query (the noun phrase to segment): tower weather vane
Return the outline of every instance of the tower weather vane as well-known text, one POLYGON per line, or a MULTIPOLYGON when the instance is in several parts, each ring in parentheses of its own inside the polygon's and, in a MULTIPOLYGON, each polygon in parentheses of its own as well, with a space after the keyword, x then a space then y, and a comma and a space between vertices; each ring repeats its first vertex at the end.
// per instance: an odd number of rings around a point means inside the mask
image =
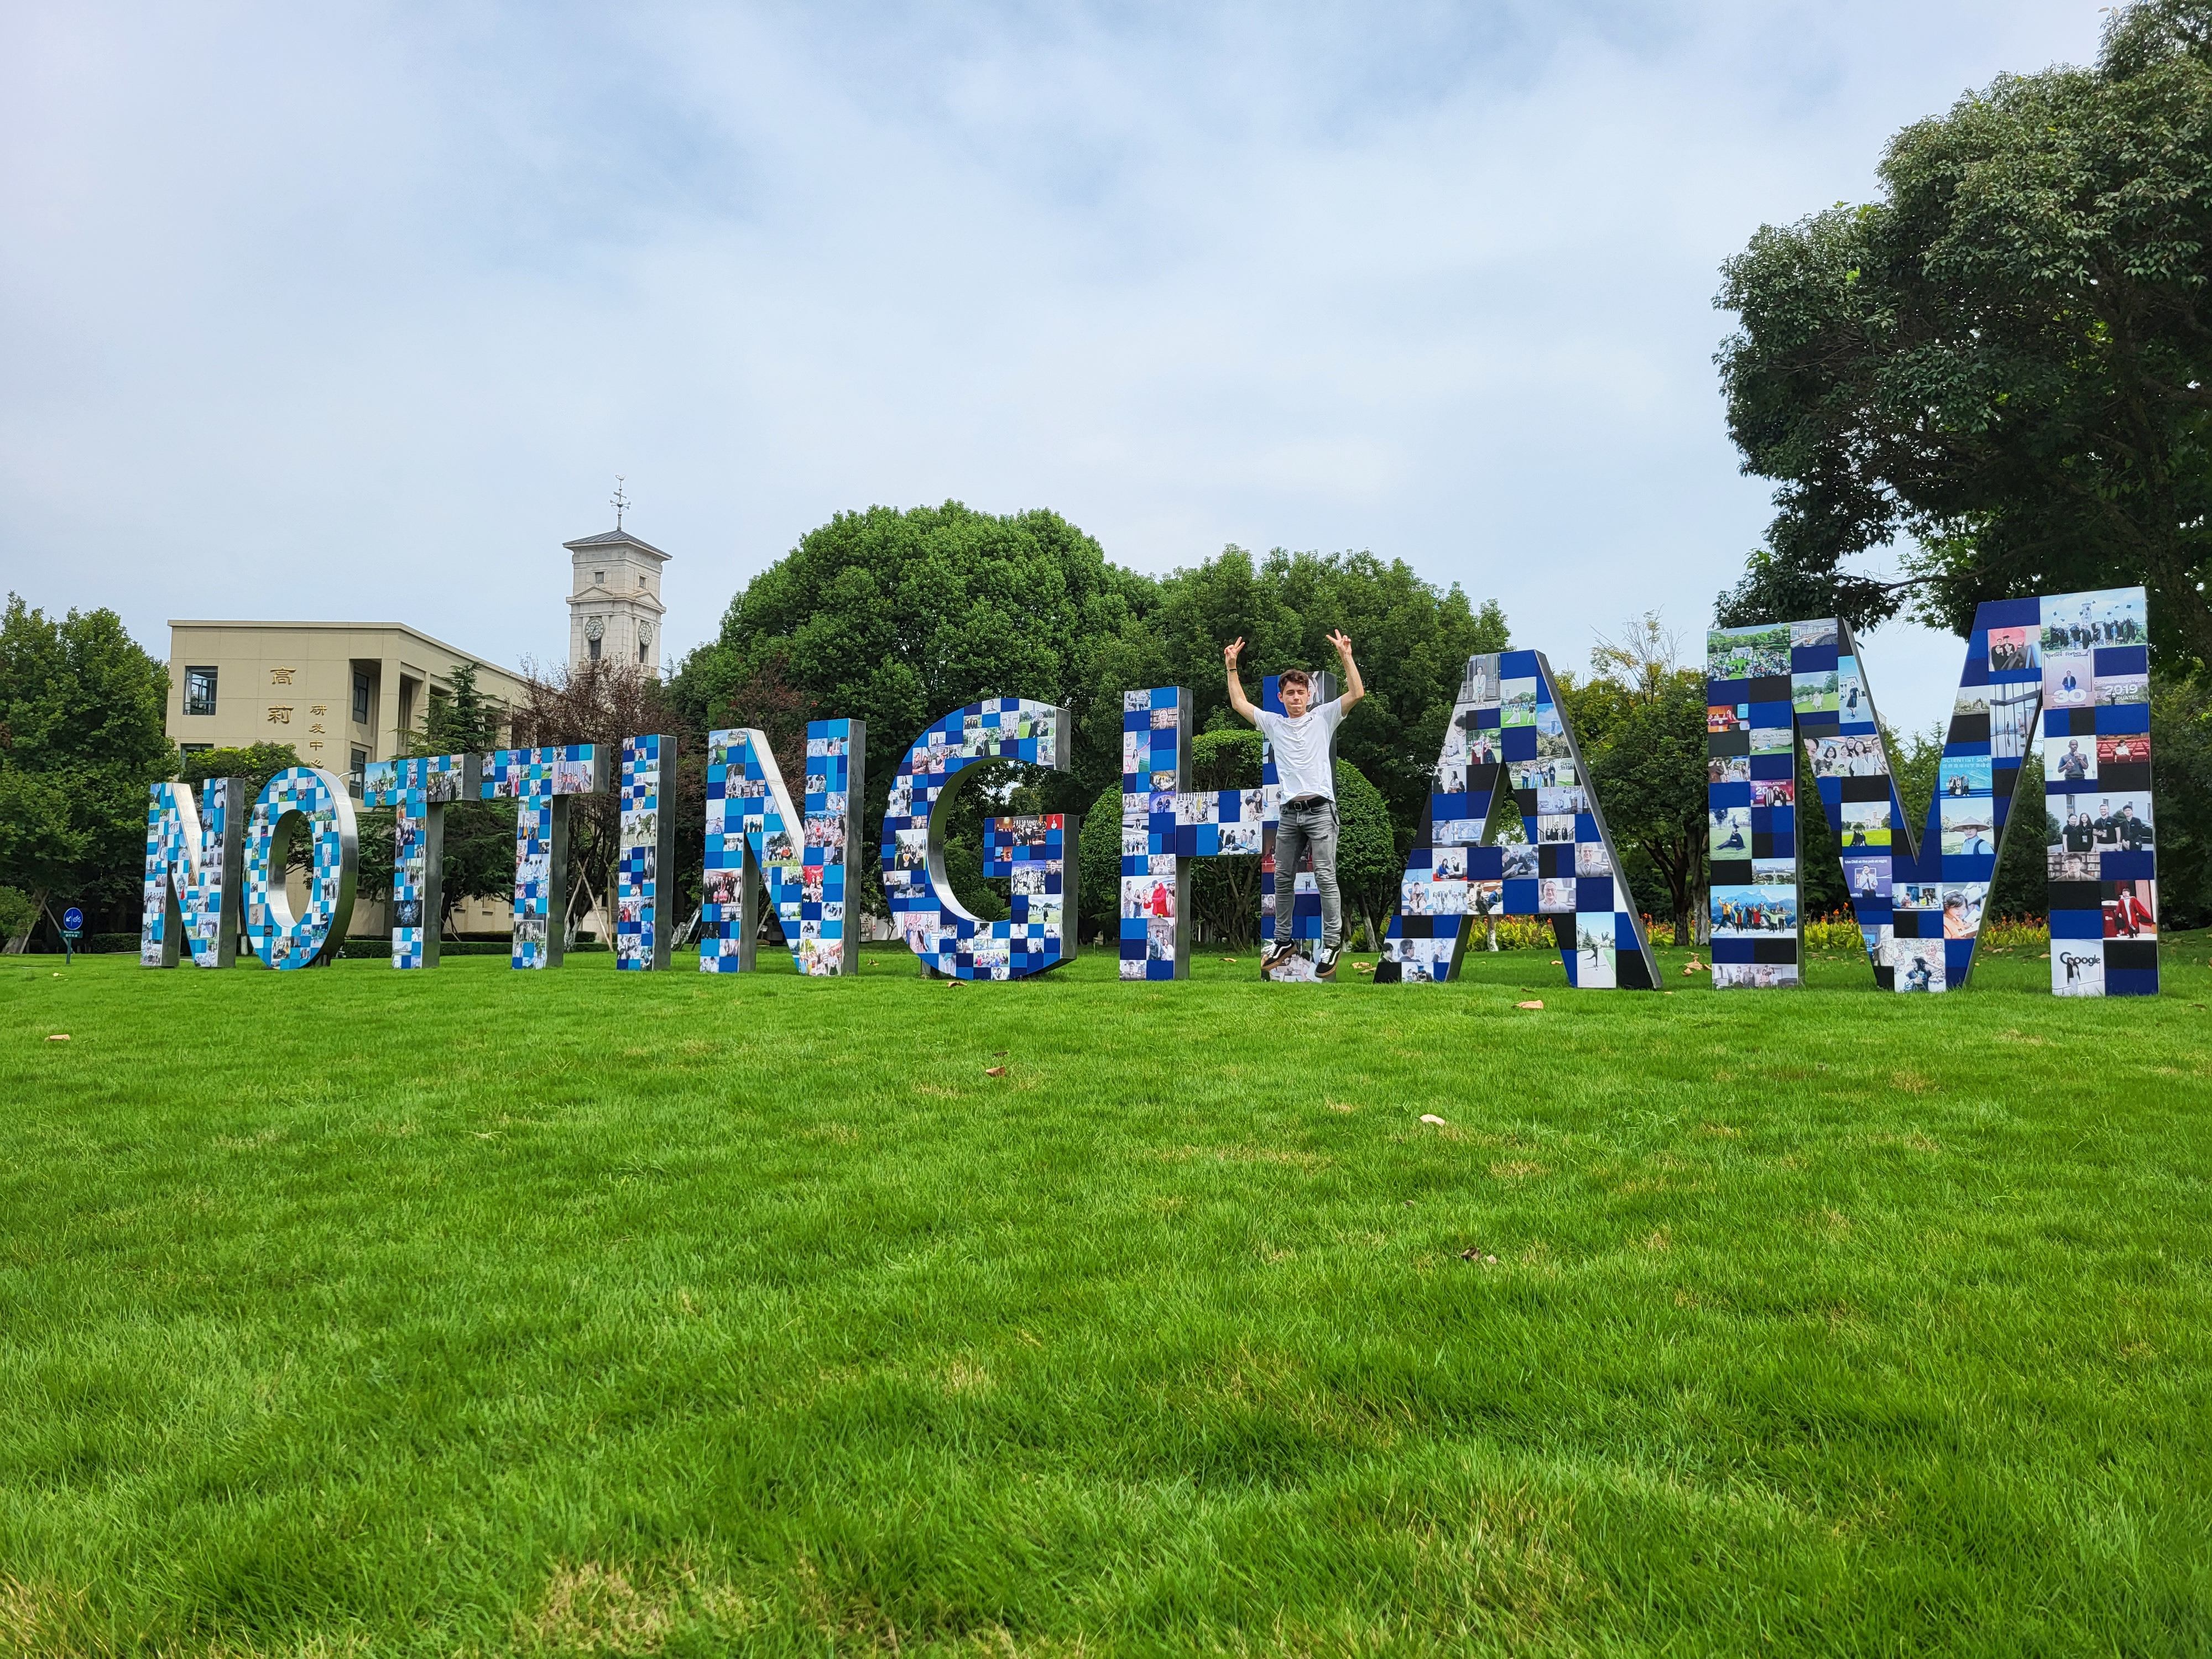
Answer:
POLYGON ((617 489, 610 502, 616 507, 617 518, 616 529, 622 530, 623 514, 629 502, 623 489, 625 475, 618 475, 617 489))

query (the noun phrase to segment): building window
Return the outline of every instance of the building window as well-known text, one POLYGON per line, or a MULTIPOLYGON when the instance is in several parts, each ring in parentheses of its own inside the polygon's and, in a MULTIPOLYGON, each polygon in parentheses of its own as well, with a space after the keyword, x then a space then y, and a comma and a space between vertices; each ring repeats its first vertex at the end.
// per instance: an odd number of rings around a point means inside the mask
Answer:
POLYGON ((210 743, 181 743, 179 746, 181 753, 188 757, 191 755, 210 751, 216 746, 210 743))
POLYGON ((356 745, 350 749, 349 776, 349 793, 357 799, 363 796, 365 785, 365 769, 369 758, 368 750, 356 745))
POLYGON ((593 581, 595 585, 602 586, 605 584, 605 572, 602 570, 595 570, 593 574, 593 581))
POLYGON ((366 672, 356 670, 352 677, 353 695, 352 704, 353 710, 352 718, 356 722, 367 724, 370 718, 370 677, 366 672))
POLYGON ((593 636, 587 639, 588 658, 591 662, 597 662, 601 659, 602 641, 600 637, 593 636))
POLYGON ((187 666, 185 676, 185 713, 188 715, 214 715, 216 710, 217 668, 211 666, 187 666))

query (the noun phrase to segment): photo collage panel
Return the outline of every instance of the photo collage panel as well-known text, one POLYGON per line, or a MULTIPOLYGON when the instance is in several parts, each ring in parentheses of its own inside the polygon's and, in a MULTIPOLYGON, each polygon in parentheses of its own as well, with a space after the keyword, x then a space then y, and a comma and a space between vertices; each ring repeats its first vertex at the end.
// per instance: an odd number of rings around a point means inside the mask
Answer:
MULTIPOLYGON (((1000 762, 1066 770, 1072 714, 1064 708, 1020 698, 993 698, 953 711, 916 738, 894 776, 885 815, 881 854, 883 879, 895 923, 929 972, 964 980, 1003 980, 1030 976, 1073 959, 1077 922, 1073 908, 1060 908, 1060 894, 1026 895, 1009 920, 990 923, 969 915, 950 891, 936 888, 931 872, 935 811, 980 763, 1000 762)), ((1062 882, 1072 882, 1072 854, 1063 851, 1062 882)))
MULTIPOLYGON (((982 875, 1009 881, 1009 915, 1007 924, 1009 977, 1021 977, 1049 965, 1041 960, 1014 963, 1019 943, 1058 940, 1076 926, 1080 814, 1043 814, 985 818, 982 875)), ((1043 951, 1032 948, 1027 954, 1041 959, 1043 951)))
POLYGON ((706 972, 736 973, 753 969, 761 921, 758 905, 764 899, 802 975, 825 977, 858 972, 858 916, 847 915, 854 897, 848 864, 860 800, 865 793, 866 723, 858 720, 810 721, 806 730, 802 793, 794 802, 764 732, 733 728, 709 733, 706 780, 706 845, 701 917, 700 968, 706 972))
POLYGON ((352 911, 358 828, 348 786, 334 774, 318 769, 294 768, 277 773, 264 787, 252 811, 243 841, 244 932, 247 945, 266 966, 277 969, 303 969, 316 963, 327 946, 343 939, 352 911), (276 844, 275 829, 284 817, 296 811, 307 821, 310 846, 309 888, 301 914, 293 916, 285 891, 285 874, 276 844))
POLYGON ((158 781, 149 790, 142 907, 141 965, 173 968, 184 957, 200 968, 229 967, 234 961, 236 936, 230 908, 243 878, 243 780, 214 779, 203 785, 196 801, 192 787, 180 782, 158 781))
POLYGON ((1650 988, 1657 984, 1657 969, 1547 667, 1540 652, 1510 652, 1469 658, 1401 884, 1398 902, 1376 972, 1377 981, 1438 983, 1456 977, 1474 921, 1499 915, 1550 915, 1571 984, 1581 988, 1650 988), (1481 844, 1501 790, 1510 790, 1523 839, 1486 847, 1481 844))
POLYGON ((1917 838, 1905 819, 1850 630, 1835 619, 1712 631, 1709 637, 1708 734, 1714 985, 1766 988, 1800 981, 1795 805, 1781 790, 1795 757, 1770 738, 1785 716, 1794 724, 1841 860, 1844 886, 1878 982, 1899 992, 1943 992, 1966 985, 2031 733, 2042 715, 2054 992, 2082 996, 2155 991, 2155 896, 2142 590, 1985 602, 1976 613, 1924 830, 1917 838), (1758 891, 1787 877, 1786 908, 1758 891))
POLYGON ((1270 788, 1193 792, 1182 788, 1188 749, 1190 695, 1185 688, 1170 686, 1123 693, 1122 805, 1118 932, 1119 976, 1127 981, 1186 978, 1192 921, 1183 904, 1190 860, 1199 858, 1262 856, 1277 793, 1270 788))
POLYGON ((2045 853, 2053 994, 2069 996, 2150 995, 2158 993, 2158 906, 2148 673, 2147 594, 2142 587, 2129 587, 2043 599, 2037 641, 2042 702, 2045 853))
POLYGON ((495 750, 485 757, 480 793, 484 799, 512 799, 516 804, 516 866, 510 966, 520 970, 560 966, 565 946, 568 799, 605 792, 607 780, 607 750, 597 744, 568 744, 531 749, 495 750))
POLYGON ((618 780, 619 838, 614 876, 614 950, 617 970, 640 971, 665 969, 669 962, 671 927, 661 898, 664 879, 673 883, 673 815, 664 809, 672 803, 679 744, 673 735, 651 734, 623 739, 618 780))
POLYGON ((442 818, 444 807, 455 801, 477 798, 481 789, 483 757, 474 753, 368 763, 364 770, 362 799, 365 805, 390 809, 393 814, 393 860, 391 907, 391 965, 396 969, 416 969, 437 966, 442 914, 442 818))
POLYGON ((1711 630, 1708 635, 1707 704, 1710 966, 1715 988, 1783 988, 1801 983, 1802 955, 1796 842, 1796 743, 1802 733, 1811 775, 1824 791, 1833 780, 1853 780, 1854 849, 1846 878, 1867 895, 1887 894, 1889 830, 1886 803, 1887 767, 1856 660, 1834 621, 1813 621, 1711 630))

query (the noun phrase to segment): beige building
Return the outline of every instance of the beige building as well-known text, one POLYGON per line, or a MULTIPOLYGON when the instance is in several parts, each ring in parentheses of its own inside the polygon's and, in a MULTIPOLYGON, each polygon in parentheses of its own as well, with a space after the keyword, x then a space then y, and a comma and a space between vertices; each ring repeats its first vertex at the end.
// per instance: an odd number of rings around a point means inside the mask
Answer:
MULTIPOLYGON (((523 678, 407 626, 395 623, 173 620, 167 731, 185 751, 271 742, 292 744, 302 763, 349 778, 357 796, 367 763, 400 757, 410 747, 404 734, 422 731, 433 701, 451 695, 453 665, 475 662, 478 692, 498 711, 516 708, 526 696, 523 678)), ((570 665, 611 660, 660 671, 662 568, 672 556, 623 530, 619 495, 615 530, 563 544, 572 557, 570 665)), ((507 932, 512 926, 511 907, 503 901, 474 901, 453 914, 461 932, 507 932)), ((385 932, 384 905, 364 901, 356 905, 351 933, 385 932)), ((293 873, 294 901, 304 898, 297 872, 293 873)), ((600 914, 594 929, 604 939, 610 931, 600 914)), ((502 718, 499 741, 510 737, 502 718)))
POLYGON ((358 782, 362 765, 404 752, 404 733, 421 730, 433 699, 452 695, 451 670, 457 664, 477 663, 478 691, 499 710, 514 707, 525 696, 522 678, 410 628, 395 623, 173 620, 167 729, 185 751, 271 742, 292 744, 305 764, 324 768, 358 782))
MULTIPOLYGON (((522 678, 411 628, 397 623, 173 620, 167 731, 185 751, 271 742, 291 744, 303 763, 347 777, 358 795, 364 765, 404 753, 404 732, 421 730, 434 699, 451 696, 453 666, 476 662, 477 690, 498 710, 512 708, 525 696, 522 678)), ((455 920, 465 932, 500 932, 511 926, 510 907, 497 901, 472 902, 455 920)), ((357 903, 350 932, 358 934, 385 931, 381 903, 357 903)))

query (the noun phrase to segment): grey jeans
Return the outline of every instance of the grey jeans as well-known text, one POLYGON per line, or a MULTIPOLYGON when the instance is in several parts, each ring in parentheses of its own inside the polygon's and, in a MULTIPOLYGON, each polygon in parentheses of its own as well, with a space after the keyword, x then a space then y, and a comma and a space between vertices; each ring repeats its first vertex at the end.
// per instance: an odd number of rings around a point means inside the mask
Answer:
POLYGON ((1323 799, 1302 806, 1287 802, 1281 806, 1274 846, 1277 902, 1277 941, 1289 939, 1296 874, 1303 854, 1310 850, 1322 912, 1323 928, 1322 946, 1324 952, 1337 950, 1342 937, 1341 904, 1336 872, 1339 822, 1336 803, 1323 799))

